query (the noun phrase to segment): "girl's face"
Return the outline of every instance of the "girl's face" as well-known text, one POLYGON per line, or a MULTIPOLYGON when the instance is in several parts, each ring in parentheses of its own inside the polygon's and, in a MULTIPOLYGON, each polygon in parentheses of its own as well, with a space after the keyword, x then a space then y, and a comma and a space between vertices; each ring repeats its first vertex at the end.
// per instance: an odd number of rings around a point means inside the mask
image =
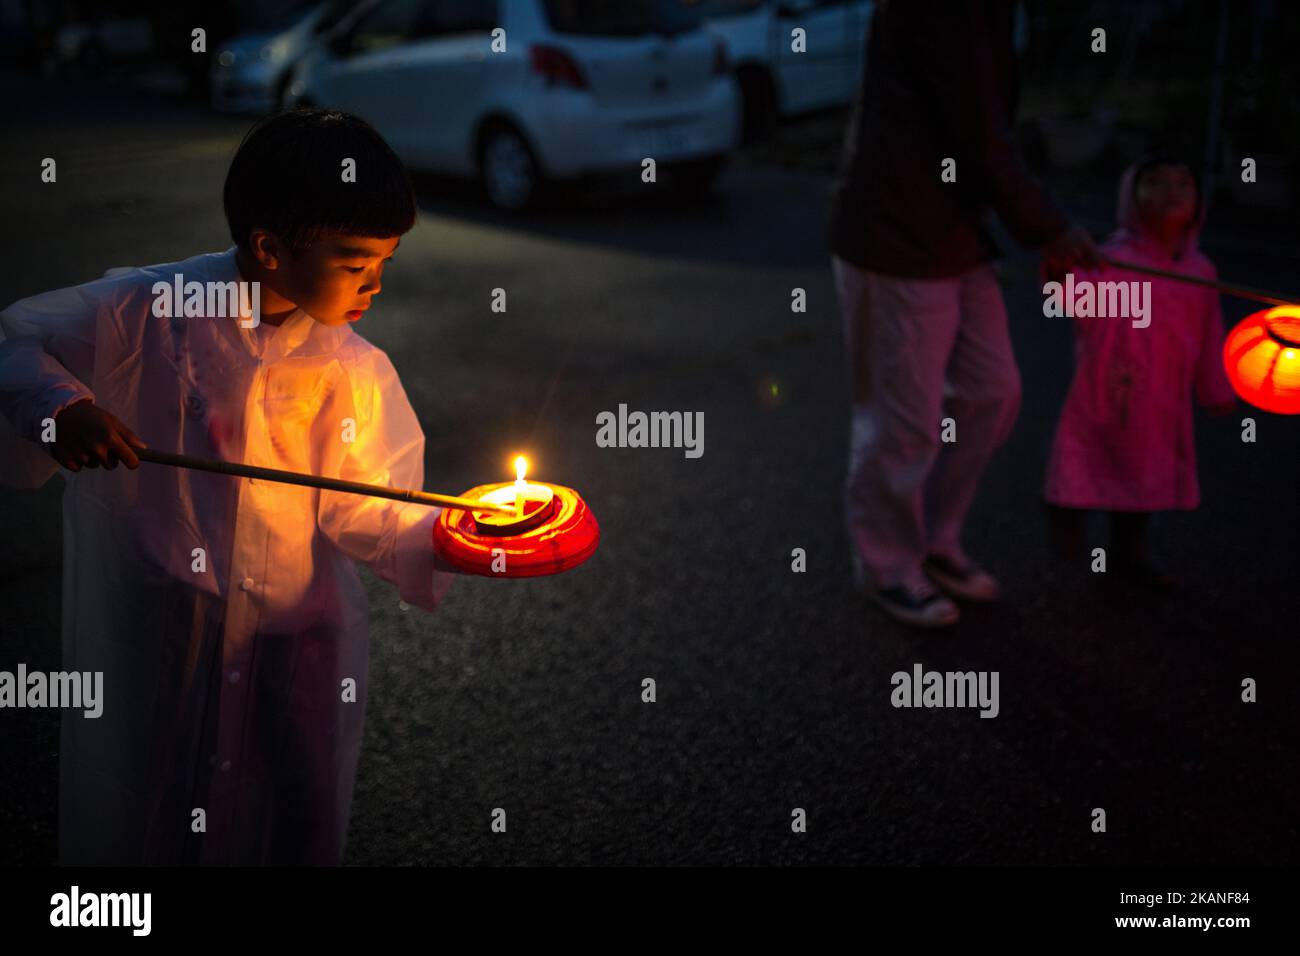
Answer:
POLYGON ((1144 227, 1151 232, 1161 236, 1180 236, 1196 216, 1197 196, 1195 179, 1190 169, 1185 164, 1161 163, 1144 170, 1139 177, 1135 186, 1135 197, 1138 216, 1144 227))

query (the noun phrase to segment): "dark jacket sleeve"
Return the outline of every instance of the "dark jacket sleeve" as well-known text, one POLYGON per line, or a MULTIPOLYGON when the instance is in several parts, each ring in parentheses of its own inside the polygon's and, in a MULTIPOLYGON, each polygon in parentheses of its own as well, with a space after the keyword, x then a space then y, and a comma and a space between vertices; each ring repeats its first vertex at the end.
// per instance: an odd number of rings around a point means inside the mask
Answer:
POLYGON ((929 31, 933 44, 928 71, 937 87, 932 100, 941 110, 947 105, 943 126, 950 134, 951 155, 957 159, 957 183, 977 184, 983 200, 992 207, 1017 241, 1031 248, 1042 246, 1059 236, 1069 224, 1064 214, 1030 172, 1022 160, 1011 129, 1013 106, 1008 95, 1014 85, 1015 65, 1008 24, 997 23, 989 14, 994 5, 978 0, 961 0, 942 9, 947 28, 929 31))

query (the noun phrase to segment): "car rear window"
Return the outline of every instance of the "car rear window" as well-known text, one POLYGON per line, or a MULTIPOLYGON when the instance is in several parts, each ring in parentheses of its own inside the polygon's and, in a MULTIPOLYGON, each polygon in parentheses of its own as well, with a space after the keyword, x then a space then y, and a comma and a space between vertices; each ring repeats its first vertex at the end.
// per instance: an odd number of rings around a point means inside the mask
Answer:
POLYGON ((558 33, 600 36, 633 36, 647 34, 675 34, 698 28, 702 20, 696 11, 684 5, 681 0, 599 0, 545 0, 544 6, 551 28, 558 33))

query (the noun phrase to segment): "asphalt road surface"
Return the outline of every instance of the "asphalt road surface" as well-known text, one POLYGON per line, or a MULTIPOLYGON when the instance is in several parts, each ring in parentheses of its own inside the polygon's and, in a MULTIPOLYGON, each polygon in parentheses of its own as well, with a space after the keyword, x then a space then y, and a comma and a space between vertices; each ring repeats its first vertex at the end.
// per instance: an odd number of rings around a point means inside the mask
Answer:
MULTIPOLYGON (((1203 507, 1156 523, 1157 548, 1184 584, 1172 597, 1154 599, 1050 558, 1038 502, 1050 437, 1071 371, 1068 320, 1044 319, 1033 258, 1017 253, 1006 262, 1005 291, 1024 382, 1024 409, 1013 437, 991 466, 968 524, 967 549, 1005 581, 1006 603, 972 611, 948 634, 916 634, 891 625, 852 589, 840 505, 848 416, 839 316, 823 233, 829 186, 826 177, 738 163, 709 203, 674 201, 638 182, 575 193, 544 217, 521 219, 492 213, 468 188, 420 177, 423 214, 384 277, 383 295, 356 330, 390 353, 427 434, 426 488, 450 493, 501 479, 515 450, 531 453, 537 476, 579 488, 601 522, 602 546, 585 566, 559 577, 519 581, 461 579, 436 615, 399 607, 393 589, 373 578, 370 701, 346 858, 351 864, 1022 863, 1129 864, 1293 863, 1297 858, 1298 619, 1299 421, 1258 413, 1258 442, 1242 444, 1239 419, 1198 419, 1203 507), (919 663, 928 669, 998 671, 1001 712, 893 708, 890 675, 919 663), (595 416, 624 402, 632 410, 704 412, 704 455, 691 460, 679 449, 600 449, 595 416), (495 287, 508 290, 508 313, 490 312, 495 287), (793 288, 807 290, 807 314, 791 313, 793 288), (491 812, 506 809, 507 833, 490 832, 491 812), (1258 702, 1240 700, 1245 677, 1258 681, 1258 702), (791 833, 793 809, 807 811, 807 833, 791 833), (1092 809, 1107 810, 1107 833, 1092 832, 1092 809), (806 549, 807 572, 792 572, 792 548, 806 549), (640 700, 645 677, 657 681, 657 703, 640 700)), ((224 169, 246 123, 121 89, 51 88, 8 76, 1 301, 94 278, 110 267, 170 261, 230 246, 219 202, 224 169), (58 186, 38 184, 41 157, 60 156, 58 186)), ((0 495, 0 666, 59 669, 61 478, 42 489, 0 495)), ((0 863, 45 864, 55 860, 58 711, 0 713, 0 863)), ((1244 283, 1297 289, 1296 251, 1245 233, 1215 235, 1213 213, 1204 245, 1224 275, 1244 283)), ((1102 232, 1114 212, 1107 195, 1065 197, 1073 212, 1102 232)), ((1252 309, 1224 300, 1230 321, 1252 309)))

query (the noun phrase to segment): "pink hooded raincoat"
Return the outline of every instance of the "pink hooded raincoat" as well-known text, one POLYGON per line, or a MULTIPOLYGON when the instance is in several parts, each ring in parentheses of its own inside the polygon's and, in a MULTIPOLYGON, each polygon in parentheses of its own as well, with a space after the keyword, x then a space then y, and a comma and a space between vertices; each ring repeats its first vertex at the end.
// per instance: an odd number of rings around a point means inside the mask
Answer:
MULTIPOLYGON (((1192 411, 1193 399, 1204 407, 1231 403, 1235 398, 1221 361, 1224 330, 1217 291, 1122 269, 1108 268, 1076 275, 1075 282, 1150 281, 1149 326, 1136 328, 1128 317, 1075 318, 1075 372, 1058 425, 1048 464, 1045 497, 1050 503, 1068 507, 1125 511, 1194 509, 1199 503, 1192 411)), ((1213 263, 1196 248, 1204 213, 1192 224, 1184 241, 1172 258, 1142 232, 1134 196, 1136 164, 1122 176, 1118 200, 1118 230, 1102 247, 1109 257, 1207 279, 1218 277, 1213 263)))

